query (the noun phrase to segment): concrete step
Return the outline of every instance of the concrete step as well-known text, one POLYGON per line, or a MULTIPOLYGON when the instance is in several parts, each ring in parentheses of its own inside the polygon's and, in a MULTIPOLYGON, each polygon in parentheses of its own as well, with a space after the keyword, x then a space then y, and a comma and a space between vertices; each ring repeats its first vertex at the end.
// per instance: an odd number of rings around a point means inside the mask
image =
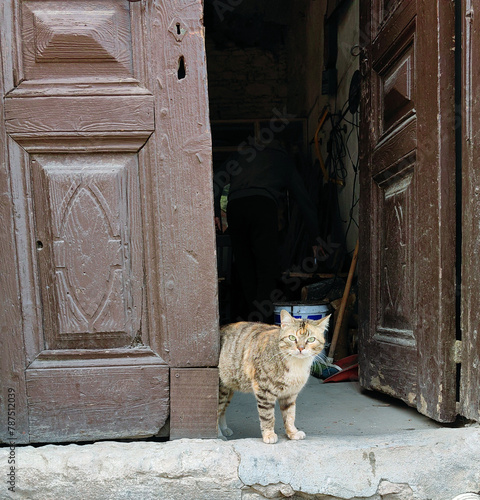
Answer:
POLYGON ((480 493, 480 430, 478 426, 457 428, 443 428, 364 436, 328 436, 307 438, 303 441, 290 441, 282 436, 276 445, 267 445, 255 438, 228 441, 212 440, 182 440, 166 442, 101 442, 85 445, 50 445, 35 447, 0 448, 0 499, 63 500, 256 500, 266 498, 295 498, 323 500, 349 499, 398 500, 451 500, 465 492, 480 493), (15 459, 13 476, 8 461, 15 459), (9 491, 8 479, 12 480, 14 491, 9 491))

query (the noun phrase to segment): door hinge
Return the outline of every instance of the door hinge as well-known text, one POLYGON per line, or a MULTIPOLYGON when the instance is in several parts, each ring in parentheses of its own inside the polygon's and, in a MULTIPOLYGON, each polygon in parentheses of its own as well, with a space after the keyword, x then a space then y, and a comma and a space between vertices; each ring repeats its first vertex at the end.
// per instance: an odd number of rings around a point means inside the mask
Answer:
POLYGON ((460 340, 456 340, 454 346, 454 361, 456 364, 460 364, 462 361, 462 341, 460 340))

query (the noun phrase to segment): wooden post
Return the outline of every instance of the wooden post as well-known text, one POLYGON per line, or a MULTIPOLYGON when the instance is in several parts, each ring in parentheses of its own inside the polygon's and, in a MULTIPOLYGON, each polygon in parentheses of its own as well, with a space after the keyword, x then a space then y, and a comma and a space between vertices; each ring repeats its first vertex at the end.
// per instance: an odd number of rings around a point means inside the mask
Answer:
POLYGON ((171 402, 170 425, 170 439, 189 438, 217 438, 217 425, 218 391, 219 381, 218 368, 172 368, 171 373, 171 402))

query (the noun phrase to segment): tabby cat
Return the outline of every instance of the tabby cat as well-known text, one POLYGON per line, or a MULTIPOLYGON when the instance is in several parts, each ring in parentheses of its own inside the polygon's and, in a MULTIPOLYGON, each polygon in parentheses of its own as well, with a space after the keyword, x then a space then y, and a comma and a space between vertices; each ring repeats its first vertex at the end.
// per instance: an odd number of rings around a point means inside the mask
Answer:
POLYGON ((328 324, 329 316, 316 321, 295 319, 287 311, 281 310, 281 327, 258 323, 240 322, 224 326, 221 330, 221 348, 219 364, 220 381, 218 417, 218 433, 221 438, 232 435, 232 431, 226 426, 225 411, 235 391, 253 392, 256 398, 263 441, 267 443, 276 443, 278 438, 274 430, 275 417, 274 413, 275 403, 278 398, 285 428, 288 438, 296 440, 305 439, 305 433, 294 426, 296 397, 307 381, 314 358, 321 353, 325 344, 325 332, 328 324))

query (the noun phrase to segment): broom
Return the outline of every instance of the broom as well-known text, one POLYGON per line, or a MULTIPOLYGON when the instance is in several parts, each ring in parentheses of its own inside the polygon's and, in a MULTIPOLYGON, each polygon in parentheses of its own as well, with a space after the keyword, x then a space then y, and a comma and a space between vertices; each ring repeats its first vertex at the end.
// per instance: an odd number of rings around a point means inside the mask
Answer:
POLYGON ((358 238, 357 240, 350 267, 343 295, 330 347, 327 359, 329 363, 322 372, 322 378, 325 378, 327 382, 338 373, 352 366, 352 361, 356 361, 356 355, 345 358, 347 366, 340 361, 336 364, 330 364, 333 360, 338 339, 340 330, 346 307, 356 265, 358 259, 359 243, 358 238))

